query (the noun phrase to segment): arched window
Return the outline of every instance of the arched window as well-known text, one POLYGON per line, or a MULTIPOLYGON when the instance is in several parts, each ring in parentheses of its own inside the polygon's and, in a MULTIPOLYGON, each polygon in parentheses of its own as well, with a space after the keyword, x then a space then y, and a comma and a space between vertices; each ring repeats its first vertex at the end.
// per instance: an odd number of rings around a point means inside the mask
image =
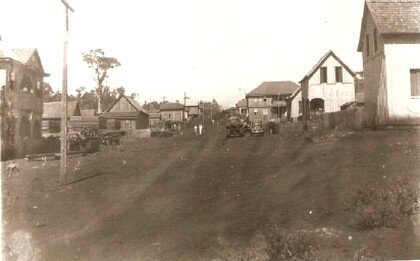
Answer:
POLYGON ((310 109, 314 111, 324 110, 324 100, 320 98, 315 98, 310 101, 310 109))

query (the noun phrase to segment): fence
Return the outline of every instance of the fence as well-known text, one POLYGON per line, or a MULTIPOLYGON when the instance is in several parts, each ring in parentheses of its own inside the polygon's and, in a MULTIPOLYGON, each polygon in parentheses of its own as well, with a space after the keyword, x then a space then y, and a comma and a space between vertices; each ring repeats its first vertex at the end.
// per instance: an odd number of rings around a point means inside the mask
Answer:
POLYGON ((311 129, 315 129, 317 128, 323 131, 332 130, 330 129, 347 130, 360 131, 366 129, 366 119, 364 109, 364 107, 357 107, 347 110, 329 113, 312 114, 307 126, 311 129))

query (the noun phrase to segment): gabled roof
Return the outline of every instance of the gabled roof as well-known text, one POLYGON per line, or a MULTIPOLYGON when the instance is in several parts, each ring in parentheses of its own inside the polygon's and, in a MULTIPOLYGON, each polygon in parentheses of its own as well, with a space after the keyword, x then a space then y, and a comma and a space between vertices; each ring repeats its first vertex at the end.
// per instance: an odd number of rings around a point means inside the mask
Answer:
MULTIPOLYGON (((42 118, 45 119, 61 119, 61 102, 49 102, 43 104, 43 114, 42 118)), ((71 101, 67 103, 67 115, 68 117, 73 116, 81 116, 81 112, 80 110, 78 101, 71 101)))
POLYGON ((289 98, 288 96, 288 100, 292 100, 301 92, 301 88, 297 89, 289 98))
POLYGON ((237 108, 247 108, 247 99, 243 99, 239 101, 238 102, 236 105, 237 108))
POLYGON ((420 0, 366 0, 365 2, 358 48, 359 53, 362 49, 364 30, 367 17, 370 13, 374 21, 379 34, 420 34, 420 0))
POLYGON ((142 112, 146 114, 150 114, 143 108, 142 108, 140 104, 136 101, 130 97, 128 97, 124 95, 120 95, 118 99, 104 112, 110 112, 115 105, 116 104, 123 98, 127 100, 133 108, 135 108, 137 111, 142 112))
MULTIPOLYGON (((44 73, 43 65, 42 64, 38 52, 36 48, 11 49, 6 46, 3 41, 0 40, 0 58, 9 58, 19 62, 24 65, 28 65, 30 66, 35 64, 38 65, 39 69, 44 73), (33 57, 34 55, 36 60, 35 62, 31 61, 31 57, 33 57)), ((50 76, 47 74, 45 74, 45 76, 50 76)))
POLYGON ((185 104, 188 107, 198 107, 200 103, 198 100, 194 99, 186 99, 185 104))
POLYGON ((166 111, 179 110, 183 110, 184 108, 184 106, 182 104, 178 103, 164 103, 160 104, 160 111, 166 111))
POLYGON ((342 60, 338 58, 332 50, 329 50, 315 65, 304 77, 299 83, 301 83, 307 79, 311 78, 315 73, 323 64, 327 59, 331 56, 340 63, 340 65, 344 68, 345 68, 354 78, 355 74, 342 60))
POLYGON ((17 54, 11 49, 7 46, 6 45, 3 41, 0 40, 0 58, 9 58, 14 60, 19 61, 19 58, 17 54))
POLYGON ((299 85, 293 82, 289 81, 275 81, 273 82, 264 82, 257 87, 246 95, 247 99, 249 97, 263 97, 268 96, 285 95, 289 95, 291 94, 299 88, 299 85))

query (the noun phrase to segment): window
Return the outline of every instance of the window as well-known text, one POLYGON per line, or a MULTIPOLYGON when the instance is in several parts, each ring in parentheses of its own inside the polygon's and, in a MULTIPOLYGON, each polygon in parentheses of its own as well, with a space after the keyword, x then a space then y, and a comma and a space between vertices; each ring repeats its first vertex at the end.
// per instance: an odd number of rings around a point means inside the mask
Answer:
POLYGON ((410 70, 411 86, 411 96, 414 97, 419 97, 420 99, 420 69, 412 69, 410 70))
POLYGON ((370 54, 370 47, 369 38, 369 34, 366 34, 366 38, 365 42, 366 41, 365 45, 366 47, 366 56, 368 57, 370 54))
POLYGON ((299 101, 299 114, 303 113, 303 102, 301 101, 299 101))
POLYGON ((169 120, 171 118, 171 114, 169 112, 168 116, 169 120))
POLYGON ((378 35, 377 28, 375 28, 373 32, 374 34, 373 44, 374 46, 374 52, 377 52, 378 48, 378 35))
POLYGON ((254 109, 254 116, 258 116, 258 110, 256 109, 254 109))
POLYGON ((335 76, 336 82, 343 82, 343 77, 342 68, 341 66, 337 66, 336 68, 335 66, 335 76))
POLYGON ((267 109, 263 109, 263 115, 267 115, 268 114, 268 110, 267 109))
POLYGON ((321 67, 320 72, 321 76, 320 74, 320 82, 323 83, 327 83, 327 67, 321 67))

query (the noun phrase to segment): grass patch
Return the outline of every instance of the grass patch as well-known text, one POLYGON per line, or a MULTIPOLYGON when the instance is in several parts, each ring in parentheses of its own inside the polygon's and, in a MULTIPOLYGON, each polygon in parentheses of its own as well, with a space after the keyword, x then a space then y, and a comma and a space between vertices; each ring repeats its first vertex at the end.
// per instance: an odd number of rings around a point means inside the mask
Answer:
POLYGON ((419 185, 413 177, 401 177, 395 180, 378 182, 372 185, 362 185, 354 188, 347 202, 347 209, 355 214, 355 225, 362 230, 369 230, 382 227, 395 227, 402 218, 406 215, 411 215, 416 213, 419 208, 419 200, 420 194, 419 185))

